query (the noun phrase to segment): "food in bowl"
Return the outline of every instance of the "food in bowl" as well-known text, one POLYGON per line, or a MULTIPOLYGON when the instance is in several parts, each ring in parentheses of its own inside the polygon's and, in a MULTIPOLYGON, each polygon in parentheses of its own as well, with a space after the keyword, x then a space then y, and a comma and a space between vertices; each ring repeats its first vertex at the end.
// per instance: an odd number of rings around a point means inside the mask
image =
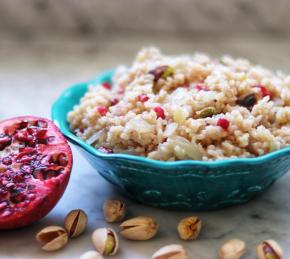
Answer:
POLYGON ((260 66, 254 65, 244 59, 234 59, 226 55, 220 59, 214 59, 204 54, 195 54, 191 56, 165 56, 157 48, 148 48, 140 51, 131 67, 119 67, 115 72, 112 82, 106 82, 100 85, 91 85, 87 92, 68 115, 68 121, 75 134, 102 152, 111 153, 125 153, 148 157, 152 159, 165 161, 186 160, 213 160, 242 157, 256 157, 290 145, 290 77, 279 72, 275 73, 260 66))

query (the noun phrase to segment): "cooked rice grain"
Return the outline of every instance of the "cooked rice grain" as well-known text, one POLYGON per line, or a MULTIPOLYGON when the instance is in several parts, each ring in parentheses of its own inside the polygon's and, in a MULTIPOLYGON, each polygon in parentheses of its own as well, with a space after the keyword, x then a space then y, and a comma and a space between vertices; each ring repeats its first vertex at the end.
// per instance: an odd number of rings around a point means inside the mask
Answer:
POLYGON ((157 48, 148 48, 140 51, 131 67, 119 67, 115 73, 111 89, 97 85, 92 85, 79 103, 68 115, 68 119, 71 129, 80 137, 96 148, 103 147, 111 149, 116 153, 128 153, 166 161, 190 159, 197 160, 212 160, 239 157, 253 157, 262 155, 284 147, 290 145, 290 77, 279 72, 275 73, 260 66, 256 66, 244 59, 234 59, 226 55, 217 61, 203 54, 196 54, 192 56, 164 56, 157 48), (239 100, 252 93, 251 99, 257 102, 251 107, 240 106, 239 100), (108 113, 102 115, 98 110, 100 106, 108 108, 108 113), (228 125, 218 124, 220 118, 227 120, 228 125), (165 118, 157 114, 156 107, 164 113, 165 118))

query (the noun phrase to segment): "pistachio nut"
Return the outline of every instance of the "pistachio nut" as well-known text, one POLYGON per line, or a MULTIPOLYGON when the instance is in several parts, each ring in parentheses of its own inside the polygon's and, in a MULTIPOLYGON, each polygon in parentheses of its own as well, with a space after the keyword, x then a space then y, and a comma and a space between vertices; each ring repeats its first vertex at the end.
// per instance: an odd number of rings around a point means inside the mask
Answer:
POLYGON ((161 248, 153 254, 152 259, 189 259, 189 258, 186 251, 183 246, 176 244, 171 244, 173 245, 168 245, 161 248))
POLYGON ((241 240, 237 239, 232 239, 230 240, 229 240, 222 245, 219 251, 219 258, 222 259, 238 259, 242 257, 245 254, 246 250, 245 242, 241 240))
POLYGON ((177 228, 179 235, 182 240, 194 240, 198 237, 201 230, 202 225, 202 221, 196 216, 192 216, 185 218, 180 221, 177 228))
POLYGON ((212 115, 216 114, 216 108, 214 107, 209 106, 211 107, 206 107, 201 110, 197 112, 198 117, 200 118, 204 118, 214 116, 212 115))
POLYGON ((103 256, 99 253, 97 251, 91 250, 92 251, 87 251, 87 252, 81 255, 79 259, 103 259, 103 256))
POLYGON ((121 229, 120 234, 124 237, 131 240, 148 240, 154 237, 157 233, 159 227, 156 221, 156 220, 151 217, 144 216, 140 216, 125 221, 120 225, 121 229))
POLYGON ((125 216, 126 212, 125 204, 121 201, 117 200, 108 200, 104 203, 103 207, 103 211, 104 215, 106 221, 110 223, 114 222, 118 222, 122 220, 125 216))
POLYGON ((82 234, 85 230, 87 223, 88 219, 86 214, 83 210, 79 209, 75 209, 77 210, 73 210, 66 216, 64 224, 67 231, 69 235, 69 237, 76 237, 82 234))
POLYGON ((165 65, 164 66, 160 66, 155 68, 155 69, 149 71, 149 74, 153 75, 154 79, 154 82, 156 82, 161 78, 166 79, 166 78, 174 75, 174 71, 173 67, 165 65))
POLYGON ((111 229, 109 228, 99 228, 94 231, 92 235, 92 241, 97 251, 101 254, 105 256, 113 255, 117 253, 118 247, 118 243, 119 243, 117 234, 111 229))
POLYGON ((36 236, 36 240, 41 243, 42 247, 43 250, 48 251, 54 251, 58 250, 62 248, 67 244, 68 240, 68 236, 66 231, 64 228, 57 226, 49 226, 39 231, 36 236))
POLYGON ((261 242, 257 247, 257 255, 259 259, 282 259, 283 255, 284 254, 282 249, 276 241, 272 240, 268 240, 261 242))

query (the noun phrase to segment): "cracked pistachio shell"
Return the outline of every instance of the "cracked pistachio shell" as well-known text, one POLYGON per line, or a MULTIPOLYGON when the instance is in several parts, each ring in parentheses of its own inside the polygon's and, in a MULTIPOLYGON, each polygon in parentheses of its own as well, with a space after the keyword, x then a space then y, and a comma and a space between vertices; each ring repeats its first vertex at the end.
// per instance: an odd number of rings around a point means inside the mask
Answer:
POLYGON ((71 238, 76 237, 80 235, 85 231, 87 224, 88 219, 86 214, 83 210, 79 209, 75 209, 77 210, 73 210, 66 216, 64 226, 65 224, 65 229, 66 229, 68 233, 71 238))
POLYGON ((36 236, 36 240, 42 245, 42 249, 46 251, 54 251, 58 250, 62 248, 67 244, 68 240, 68 236, 66 231, 64 228, 57 226, 49 226, 39 231, 36 236))
POLYGON ((94 231, 92 235, 92 241, 96 249, 101 255, 108 256, 116 254, 116 253, 118 249, 119 242, 117 234, 112 229, 108 228, 99 228, 94 231))
POLYGON ((88 251, 83 254, 78 258, 80 259, 104 259, 102 255, 96 251, 92 250, 90 251, 88 251))
POLYGON ((156 221, 156 220, 151 217, 144 216, 140 216, 124 221, 120 226, 121 230, 120 233, 122 236, 130 240, 148 240, 152 238, 157 234, 159 227, 156 221))
POLYGON ((117 200, 106 200, 103 206, 103 210, 104 216, 106 221, 110 223, 114 222, 118 222, 122 220, 125 216, 126 212, 126 208, 124 202, 117 200))
POLYGON ((177 228, 179 235, 182 240, 193 240, 197 239, 200 233, 202 225, 202 222, 198 217, 194 216, 190 216, 192 217, 188 217, 181 220, 178 225, 177 228))
POLYGON ((257 255, 259 259, 282 259, 283 255, 284 254, 282 249, 276 241, 272 240, 268 240, 261 242, 257 247, 257 255))
POLYGON ((246 250, 246 246, 244 241, 237 239, 232 239, 230 240, 229 240, 222 245, 219 251, 219 258, 222 259, 238 259, 242 257, 245 254, 246 250))
POLYGON ((183 246, 176 244, 171 244, 173 245, 168 245, 161 248, 153 254, 152 259, 189 259, 189 258, 186 251, 183 246))

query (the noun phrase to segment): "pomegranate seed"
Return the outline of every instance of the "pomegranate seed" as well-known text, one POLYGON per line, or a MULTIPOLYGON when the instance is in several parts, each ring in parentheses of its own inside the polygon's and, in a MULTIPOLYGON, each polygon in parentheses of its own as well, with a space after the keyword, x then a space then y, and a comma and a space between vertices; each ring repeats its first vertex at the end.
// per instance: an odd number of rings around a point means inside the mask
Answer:
POLYGON ((36 134, 36 138, 39 140, 45 140, 46 138, 47 130, 45 129, 41 129, 37 131, 36 134))
POLYGON ((6 217, 12 214, 12 212, 8 210, 5 210, 5 211, 1 213, 1 217, 6 217))
POLYGON ((33 127, 28 127, 27 130, 30 135, 35 134, 37 132, 37 128, 33 127))
POLYGON ((0 205, 0 211, 7 207, 7 203, 5 202, 1 202, 0 205))
POLYGON ((8 189, 13 189, 15 186, 16 185, 12 182, 9 182, 4 186, 8 189))
POLYGON ((15 137, 16 140, 25 142, 28 141, 28 137, 29 135, 28 131, 25 130, 24 132, 23 130, 18 132, 17 132, 14 137, 15 137))
POLYGON ((24 174, 28 174, 32 173, 32 167, 30 165, 26 164, 22 165, 20 167, 21 172, 26 173, 24 174))
POLYGON ((120 101, 116 98, 112 98, 111 100, 110 98, 110 102, 111 106, 117 105, 116 104, 120 101))
POLYGON ((106 88, 106 89, 110 90, 112 86, 109 82, 104 82, 102 85, 102 87, 106 88))
POLYGON ((198 91, 209 91, 209 88, 206 86, 197 84, 195 87, 198 91))
POLYGON ((138 101, 143 102, 143 103, 149 100, 149 98, 146 94, 142 94, 138 96, 138 101))
POLYGON ((28 125, 28 121, 27 120, 23 120, 25 121, 20 122, 18 126, 18 129, 23 129, 27 127, 28 125))
POLYGON ((15 195, 10 196, 10 200, 14 203, 16 203, 14 204, 22 202, 26 199, 26 195, 20 192, 21 193, 18 193, 15 195))
POLYGON ((154 108, 154 110, 157 116, 157 118, 160 118, 165 119, 165 116, 164 109, 159 106, 158 106, 154 108))
POLYGON ((108 111, 108 108, 104 106, 99 106, 98 105, 97 110, 101 116, 105 116, 108 111))
POLYGON ((125 90, 120 88, 119 88, 117 92, 117 93, 121 95, 122 94, 124 94, 125 90))
POLYGON ((256 85, 253 87, 259 88, 262 96, 265 97, 265 96, 269 96, 271 100, 272 98, 273 100, 274 95, 273 92, 272 92, 264 86, 262 85, 256 85))
POLYGON ((12 175, 11 176, 14 182, 18 182, 18 183, 23 181, 24 178, 23 178, 22 174, 18 173, 16 173, 12 175))
POLYGON ((4 157, 2 160, 2 164, 6 165, 6 166, 11 164, 12 162, 12 161, 11 157, 7 156, 8 157, 4 157))
POLYGON ((102 146, 98 148, 98 150, 104 153, 108 153, 109 154, 114 153, 112 149, 102 146))
POLYGON ((229 126, 229 124, 230 124, 228 120, 224 118, 220 118, 219 120, 218 118, 217 125, 219 126, 225 130, 227 130, 229 126))
MULTIPOLYGON (((6 196, 8 192, 7 191, 0 188, 0 198, 2 199, 6 196)), ((2 181, 0 183, 3 184, 2 181)), ((1 210, 1 209, 0 208, 0 210, 1 210)))
POLYGON ((35 151, 35 149, 33 148, 27 147, 23 147, 25 148, 19 148, 19 153, 24 154, 22 155, 27 154, 34 153, 35 151))
POLYGON ((4 150, 5 148, 11 144, 12 140, 10 136, 4 134, 0 134, 0 150, 4 150))

